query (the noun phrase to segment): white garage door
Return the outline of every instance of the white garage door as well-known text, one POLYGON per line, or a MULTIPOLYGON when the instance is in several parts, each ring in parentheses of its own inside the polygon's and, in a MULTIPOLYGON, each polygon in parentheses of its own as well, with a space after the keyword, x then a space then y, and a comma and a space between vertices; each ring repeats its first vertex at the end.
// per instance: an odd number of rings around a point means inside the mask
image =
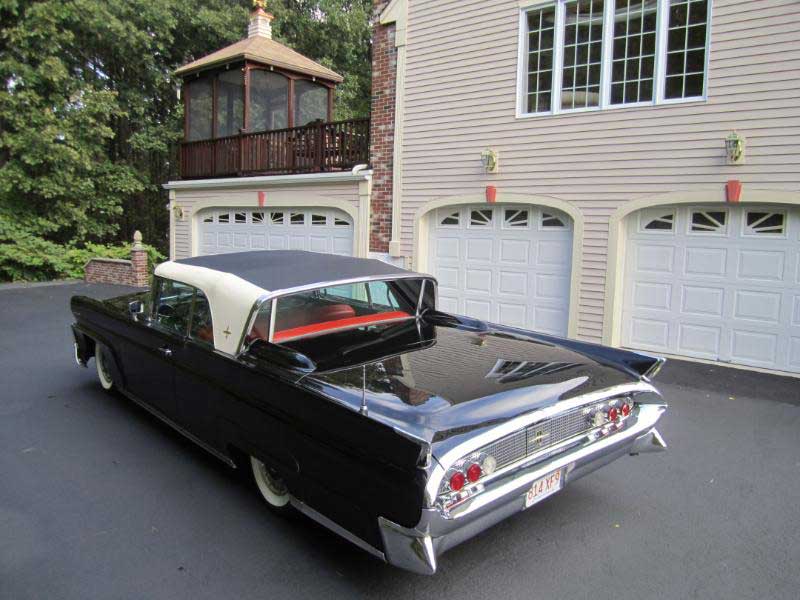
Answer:
POLYGON ((346 213, 335 209, 320 208, 304 209, 280 208, 260 208, 256 209, 210 209, 200 214, 200 254, 213 254, 254 250, 295 249, 346 255, 353 255, 353 222, 346 213))
POLYGON ((645 210, 633 215, 628 224, 622 340, 629 347, 779 370, 800 372, 800 210, 762 206, 725 207, 717 205, 704 207, 670 207, 645 210))
POLYGON ((495 322, 558 335, 566 335, 568 324, 572 243, 572 223, 568 216, 557 211, 521 205, 484 205, 449 207, 437 210, 432 216, 429 225, 429 269, 439 280, 439 303, 442 310, 495 322))

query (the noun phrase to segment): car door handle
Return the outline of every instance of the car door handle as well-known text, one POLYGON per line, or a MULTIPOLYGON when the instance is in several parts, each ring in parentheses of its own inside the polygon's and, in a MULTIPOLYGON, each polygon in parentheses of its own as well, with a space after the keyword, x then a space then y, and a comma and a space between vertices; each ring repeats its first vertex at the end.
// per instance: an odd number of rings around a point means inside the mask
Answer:
POLYGON ((167 357, 171 357, 172 355, 172 350, 165 346, 158 349, 158 351, 163 354, 163 356, 167 357))

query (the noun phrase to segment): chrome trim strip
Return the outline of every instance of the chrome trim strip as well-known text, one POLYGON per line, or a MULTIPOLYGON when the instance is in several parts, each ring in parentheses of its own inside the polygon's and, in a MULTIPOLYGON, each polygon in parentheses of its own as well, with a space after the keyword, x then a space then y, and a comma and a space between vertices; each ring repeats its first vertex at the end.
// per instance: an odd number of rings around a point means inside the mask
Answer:
POLYGON ((291 495, 290 500, 290 504, 300 512, 312 519, 343 538, 369 553, 385 561, 385 557, 384 553, 342 527, 330 519, 291 495))
POLYGON ((625 394, 646 392, 659 393, 649 382, 640 381, 632 383, 618 385, 575 397, 512 419, 471 438, 455 446, 436 458, 440 466, 431 476, 425 488, 425 498, 426 506, 433 507, 443 478, 446 471, 456 461, 474 451, 511 433, 540 421, 557 415, 562 412, 611 397, 625 394))
POLYGON ((270 315, 270 319, 268 335, 268 341, 272 342, 274 338, 275 325, 277 310, 277 298, 272 300, 270 315))
POLYGON ((78 346, 77 342, 73 342, 74 350, 74 356, 76 364, 81 367, 87 368, 88 366, 87 362, 81 360, 78 355, 78 346))

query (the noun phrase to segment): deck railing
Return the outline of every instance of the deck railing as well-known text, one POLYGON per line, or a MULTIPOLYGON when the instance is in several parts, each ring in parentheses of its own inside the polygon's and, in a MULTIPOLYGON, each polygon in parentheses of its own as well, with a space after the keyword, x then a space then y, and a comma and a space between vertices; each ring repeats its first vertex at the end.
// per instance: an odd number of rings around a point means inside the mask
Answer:
POLYGON ((180 154, 180 172, 183 179, 270 174, 309 173, 348 170, 359 164, 369 163, 369 119, 353 119, 339 122, 319 122, 300 127, 252 133, 242 133, 227 137, 182 143, 180 154))

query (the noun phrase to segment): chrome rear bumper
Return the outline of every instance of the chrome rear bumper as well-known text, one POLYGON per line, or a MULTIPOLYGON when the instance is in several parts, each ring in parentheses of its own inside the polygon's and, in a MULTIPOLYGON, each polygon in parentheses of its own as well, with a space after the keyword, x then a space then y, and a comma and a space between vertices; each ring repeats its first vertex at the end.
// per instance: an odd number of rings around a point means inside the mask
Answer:
POLYGON ((667 407, 662 404, 644 404, 639 407, 637 419, 623 430, 607 437, 584 445, 546 461, 532 464, 524 464, 485 484, 483 490, 451 510, 445 515, 437 508, 424 509, 420 521, 416 527, 409 529, 382 518, 379 519, 386 561, 395 566, 422 574, 434 574, 437 567, 437 556, 525 508, 525 497, 534 480, 562 468, 565 485, 624 455, 665 450, 666 445, 654 426, 667 407))

